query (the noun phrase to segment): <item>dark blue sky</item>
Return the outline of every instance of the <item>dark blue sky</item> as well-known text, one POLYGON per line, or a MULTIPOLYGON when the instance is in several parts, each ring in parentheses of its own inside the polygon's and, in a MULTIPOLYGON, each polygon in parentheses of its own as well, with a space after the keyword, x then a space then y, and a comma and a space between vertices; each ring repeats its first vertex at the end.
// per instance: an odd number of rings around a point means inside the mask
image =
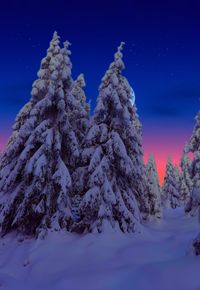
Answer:
POLYGON ((63 41, 67 39, 72 43, 72 58, 74 79, 79 73, 84 72, 87 84, 86 92, 88 99, 92 99, 92 107, 94 107, 100 80, 112 59, 117 46, 121 40, 127 42, 124 51, 124 59, 126 66, 125 74, 135 91, 137 104, 140 117, 143 124, 145 148, 148 154, 151 150, 156 154, 159 142, 171 143, 167 150, 173 154, 173 149, 178 143, 180 148, 190 135, 194 124, 194 117, 199 108, 200 86, 200 1, 130 1, 126 0, 122 1, 57 1, 2 1, 0 13, 0 33, 1 37, 0 54, 0 136, 5 139, 10 134, 11 126, 16 113, 20 108, 30 97, 31 84, 35 78, 41 59, 45 54, 54 30, 58 31, 63 41))

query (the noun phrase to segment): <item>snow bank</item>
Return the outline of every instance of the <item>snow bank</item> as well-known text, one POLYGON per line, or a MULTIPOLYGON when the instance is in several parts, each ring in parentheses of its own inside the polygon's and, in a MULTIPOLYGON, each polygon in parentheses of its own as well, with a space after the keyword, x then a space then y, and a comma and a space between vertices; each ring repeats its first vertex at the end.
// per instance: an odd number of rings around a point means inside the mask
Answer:
POLYGON ((0 240, 0 290, 101 290, 195 290, 200 289, 200 257, 195 257, 187 254, 191 241, 198 231, 199 227, 196 218, 189 218, 185 216, 182 209, 177 210, 168 210, 164 212, 164 220, 159 222, 152 222, 145 226, 141 234, 124 234, 115 232, 103 234, 88 234, 84 236, 80 236, 63 232, 50 234, 45 240, 34 240, 30 239, 20 242, 14 235, 10 235, 0 240))

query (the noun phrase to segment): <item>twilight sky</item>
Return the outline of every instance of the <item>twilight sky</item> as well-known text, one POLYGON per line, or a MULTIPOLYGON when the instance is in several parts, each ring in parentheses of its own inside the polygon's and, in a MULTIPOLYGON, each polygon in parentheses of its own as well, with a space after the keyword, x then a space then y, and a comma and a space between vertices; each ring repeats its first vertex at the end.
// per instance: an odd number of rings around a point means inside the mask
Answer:
POLYGON ((2 150, 11 132, 11 127, 17 112, 30 99, 31 84, 36 78, 36 74, 42 57, 44 57, 54 30, 58 31, 63 41, 67 39, 72 43, 72 53, 73 73, 74 79, 79 73, 84 72, 87 84, 86 91, 87 97, 92 103, 94 109, 99 83, 104 73, 113 58, 114 53, 120 41, 125 41, 124 58, 126 68, 124 72, 135 92, 138 111, 143 127, 143 135, 145 158, 152 152, 155 156, 161 179, 163 178, 164 170, 168 154, 171 154, 174 162, 178 163, 184 143, 190 138, 194 124, 194 118, 199 108, 200 88, 200 4, 198 0, 178 1, 152 1, 132 0, 70 1, 64 0, 50 1, 2 1, 0 11, 0 33, 1 37, 0 54, 0 146, 2 150))

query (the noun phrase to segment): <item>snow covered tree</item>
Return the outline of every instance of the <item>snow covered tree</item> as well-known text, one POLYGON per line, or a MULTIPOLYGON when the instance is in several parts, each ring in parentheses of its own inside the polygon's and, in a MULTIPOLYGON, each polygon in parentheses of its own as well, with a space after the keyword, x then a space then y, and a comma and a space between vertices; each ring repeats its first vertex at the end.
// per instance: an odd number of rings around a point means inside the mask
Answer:
POLYGON ((182 202, 184 206, 186 206, 190 200, 190 198, 188 188, 185 180, 183 176, 184 175, 181 175, 181 179, 180 192, 180 196, 181 202, 182 202))
MULTIPOLYGON (((191 176, 193 184, 193 187, 191 196, 190 200, 186 206, 186 212, 189 212, 193 214, 198 210, 199 214, 199 223, 200 221, 200 111, 199 111, 195 119, 196 119, 196 123, 191 137, 188 146, 188 151, 193 153, 194 155, 191 168, 191 176)), ((193 242, 194 253, 197 255, 200 255, 200 233, 199 233, 193 242)))
POLYGON ((168 207, 170 206, 169 201, 169 182, 173 168, 171 157, 172 156, 169 156, 167 162, 165 173, 164 182, 162 188, 162 196, 161 198, 162 204, 164 207, 168 207))
POLYGON ((191 168, 191 175, 193 183, 193 188, 195 189, 195 193, 198 189, 200 192, 200 112, 199 112, 196 117, 196 124, 191 138, 189 144, 189 151, 193 153, 194 153, 194 157, 191 168))
POLYGON ((85 174, 87 183, 83 191, 84 195, 80 205, 80 211, 81 219, 80 223, 86 231, 96 231, 101 232, 107 228, 119 228, 124 232, 132 232, 136 230, 140 220, 140 214, 138 206, 138 202, 145 204, 144 192, 142 191, 143 173, 144 172, 141 149, 141 145, 138 139, 138 128, 134 128, 134 121, 136 117, 136 111, 132 103, 131 88, 126 78, 121 75, 124 68, 124 64, 122 60, 122 49, 124 44, 122 42, 115 55, 114 59, 102 80, 99 90, 99 95, 97 101, 97 105, 84 143, 83 160, 85 164, 85 174))
POLYGON ((16 229, 20 232, 31 235, 44 236, 49 229, 59 230, 61 228, 68 228, 71 222, 72 216, 69 195, 71 188, 71 173, 76 162, 80 154, 78 140, 69 119, 69 112, 73 111, 74 98, 72 94, 73 82, 71 76, 71 71, 70 52, 68 48, 69 44, 66 41, 62 50, 59 45, 59 37, 55 31, 46 56, 41 62, 38 78, 33 84, 32 91, 32 98, 25 108, 17 117, 13 132, 14 136, 11 140, 1 158, 0 173, 0 230, 3 235, 10 231, 16 229))
POLYGON ((159 182, 157 170, 155 160, 153 155, 151 155, 146 166, 149 194, 150 214, 159 218, 162 216, 161 207, 161 188, 159 182))
POLYGON ((184 205, 187 205, 190 200, 192 189, 193 185, 191 177, 191 161, 187 154, 187 146, 185 146, 181 159, 180 165, 182 170, 181 179, 181 183, 180 190, 181 200, 182 200, 184 205))
POLYGON ((185 211, 190 214, 195 215, 199 207, 199 200, 200 198, 198 197, 200 194, 200 110, 195 118, 196 122, 191 138, 187 147, 187 152, 191 152, 195 155, 194 156, 191 166, 191 171, 192 189, 190 199, 186 205, 185 211))
POLYGON ((193 133, 191 137, 189 142, 187 151, 194 153, 197 153, 195 152, 200 151, 200 110, 195 118, 196 122, 193 132, 193 133))
POLYGON ((179 194, 179 201, 181 201, 180 195, 181 179, 181 173, 179 167, 176 165, 173 166, 174 172, 174 176, 175 180, 176 188, 179 194))
POLYGON ((74 129, 75 130, 80 144, 82 144, 87 130, 89 125, 89 117, 90 107, 86 100, 85 91, 84 93, 85 82, 84 75, 80 74, 73 84, 72 93, 75 99, 75 103, 73 107, 74 108, 71 114, 71 118, 70 119, 74 129))
POLYGON ((131 158, 134 164, 134 185, 136 189, 136 197, 139 203, 142 218, 145 220, 149 218, 150 212, 150 206, 149 202, 151 194, 150 190, 148 186, 148 179, 145 166, 143 159, 142 137, 142 125, 141 125, 137 111, 136 103, 132 104, 133 114, 133 126, 135 130, 134 146, 135 150, 135 154, 131 154, 131 158))
POLYGON ((173 208, 180 206, 180 195, 179 191, 180 187, 180 175, 179 170, 176 166, 174 167, 172 163, 171 157, 169 157, 167 162, 165 178, 164 179, 163 191, 162 198, 162 202, 165 207, 169 207, 170 206, 173 208))
POLYGON ((83 147, 84 138, 87 132, 89 125, 89 119, 90 107, 86 100, 85 91, 84 93, 85 82, 84 75, 80 74, 74 82, 72 90, 72 94, 74 97, 74 102, 73 109, 70 115, 70 120, 79 142, 80 146, 80 156, 79 161, 72 175, 72 179, 73 185, 71 202, 72 204, 72 211, 74 219, 77 220, 79 219, 79 207, 81 200, 81 194, 85 185, 85 181, 84 174, 85 171, 83 159, 81 154, 83 147))

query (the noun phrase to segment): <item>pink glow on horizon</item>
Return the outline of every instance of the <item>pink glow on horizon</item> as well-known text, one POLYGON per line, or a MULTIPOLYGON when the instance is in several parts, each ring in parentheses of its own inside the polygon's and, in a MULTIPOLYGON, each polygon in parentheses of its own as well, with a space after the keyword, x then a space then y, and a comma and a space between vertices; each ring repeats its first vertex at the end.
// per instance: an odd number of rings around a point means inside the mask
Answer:
POLYGON ((168 139, 162 139, 162 141, 154 139, 155 140, 148 140, 148 138, 144 139, 144 160, 146 164, 150 155, 153 154, 155 158, 156 164, 161 185, 163 184, 165 173, 167 160, 169 155, 171 156, 173 164, 177 164, 180 168, 180 161, 185 141, 181 138, 178 140, 174 138, 170 137, 166 138, 168 139))

